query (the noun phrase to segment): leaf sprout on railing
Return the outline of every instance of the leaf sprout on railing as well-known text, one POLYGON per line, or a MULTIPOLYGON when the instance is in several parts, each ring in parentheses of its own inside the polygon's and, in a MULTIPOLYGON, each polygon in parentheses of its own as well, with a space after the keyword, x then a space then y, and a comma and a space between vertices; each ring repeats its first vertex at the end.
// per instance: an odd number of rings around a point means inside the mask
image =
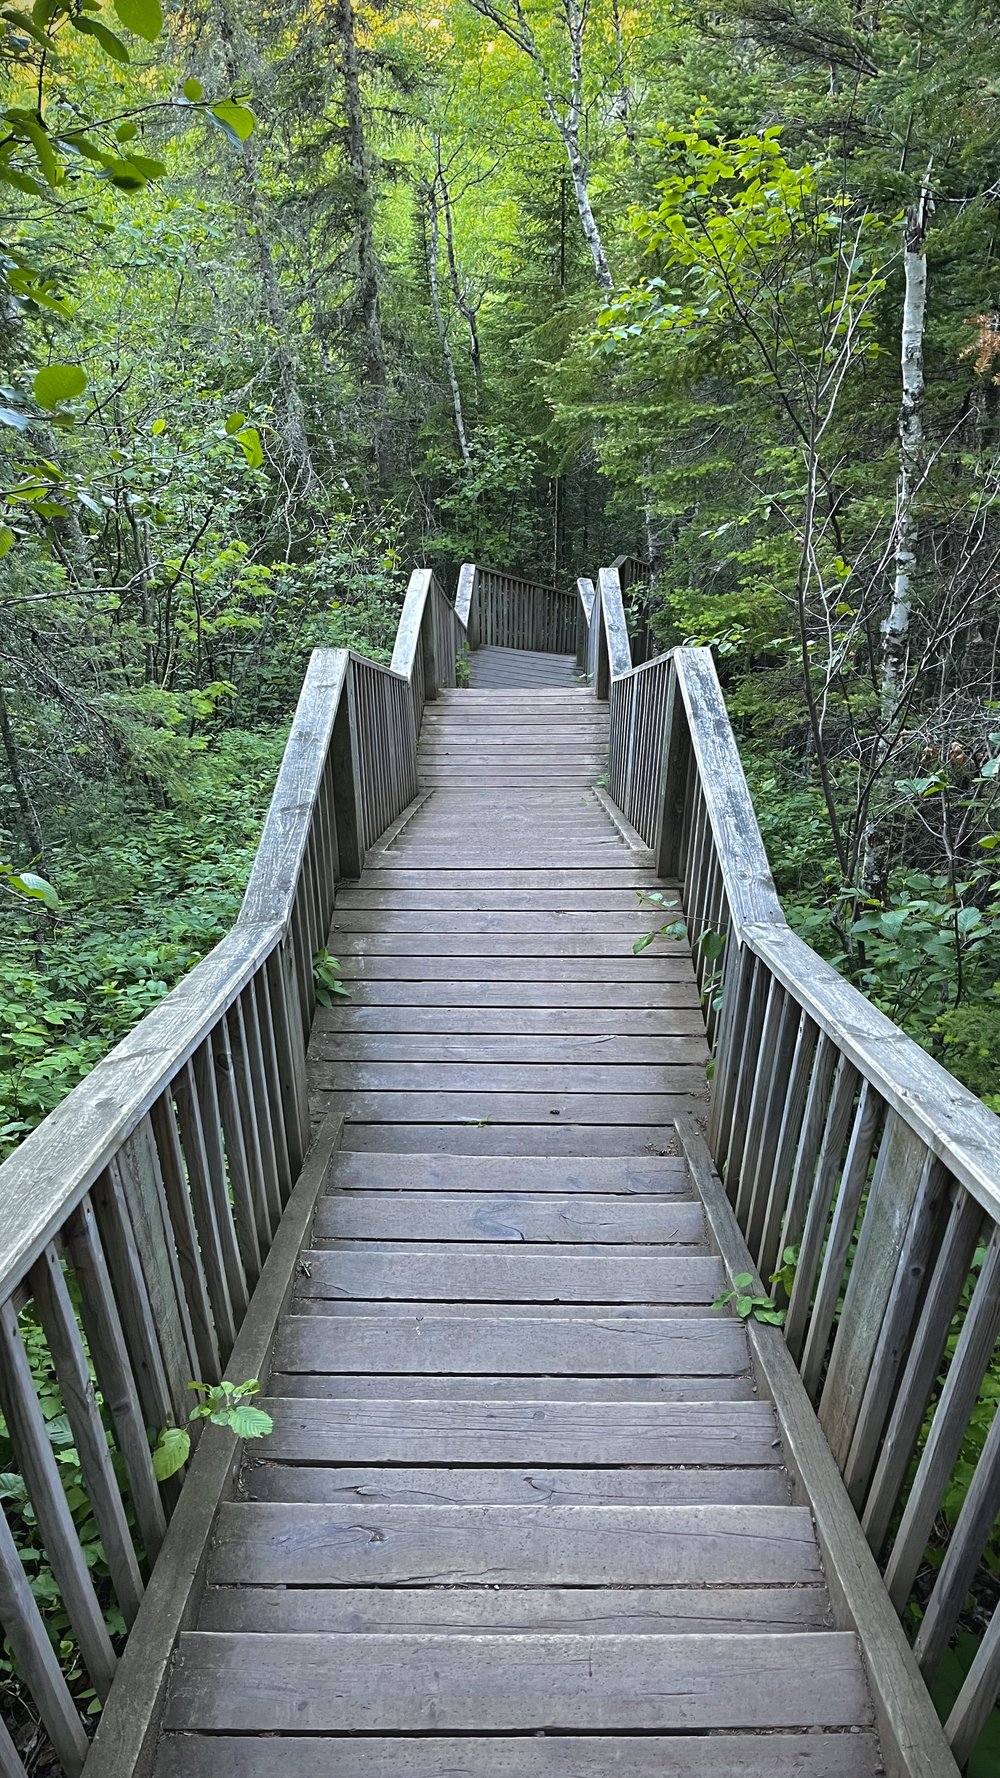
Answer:
MULTIPOLYGON (((249 1404, 248 1398, 260 1390, 259 1380, 254 1378, 238 1385, 224 1380, 214 1386, 192 1380, 187 1387, 203 1396, 192 1411, 188 1420, 208 1419, 213 1424, 228 1426, 240 1439, 264 1437, 273 1431, 273 1421, 266 1412, 249 1404)), ((167 1426, 160 1430, 152 1455, 154 1473, 160 1482, 166 1481, 180 1470, 188 1460, 191 1450, 191 1436, 186 1427, 167 1426)))
POLYGON ((350 997, 350 992, 344 985, 341 979, 341 963, 324 948, 315 953, 313 957, 313 970, 314 988, 317 1002, 324 1007, 332 1006, 336 997, 350 997))
MULTIPOLYGON (((632 949, 633 955, 640 955, 650 947, 659 936, 681 942, 688 942, 689 933, 686 921, 681 918, 666 922, 633 942, 632 949)), ((705 929, 695 943, 709 965, 716 963, 725 949, 727 934, 711 927, 705 929)), ((722 969, 710 969, 706 974, 702 990, 702 1001, 711 1002, 714 1011, 720 1011, 722 1003, 722 969)), ((678 897, 666 897, 661 891, 638 890, 636 894, 640 904, 648 903, 666 912, 679 906, 678 897)))

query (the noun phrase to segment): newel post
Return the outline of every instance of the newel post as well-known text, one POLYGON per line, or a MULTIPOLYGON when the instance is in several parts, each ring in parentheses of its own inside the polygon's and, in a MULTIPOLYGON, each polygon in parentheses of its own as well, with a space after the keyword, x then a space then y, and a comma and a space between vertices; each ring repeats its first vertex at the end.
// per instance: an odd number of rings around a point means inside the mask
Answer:
POLYGON ((686 712, 680 687, 676 655, 671 660, 663 727, 663 741, 653 846, 657 875, 679 879, 681 866, 681 842, 684 825, 685 804, 690 758, 690 738, 686 712))
POLYGON ((341 692, 332 732, 330 752, 337 845, 338 873, 342 878, 357 879, 362 874, 365 851, 363 835, 360 754, 354 680, 353 662, 349 662, 341 692))

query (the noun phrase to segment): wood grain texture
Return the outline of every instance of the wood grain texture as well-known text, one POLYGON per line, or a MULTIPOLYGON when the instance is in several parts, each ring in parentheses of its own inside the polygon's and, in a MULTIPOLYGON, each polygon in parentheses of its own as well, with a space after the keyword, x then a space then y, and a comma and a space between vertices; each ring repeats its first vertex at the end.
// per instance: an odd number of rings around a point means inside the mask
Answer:
POLYGON ((691 1196, 688 1169, 682 1157, 645 1157, 576 1155, 562 1159, 539 1156, 478 1156, 474 1161, 459 1154, 432 1152, 404 1157, 394 1152, 351 1152, 339 1151, 331 1173, 330 1192, 392 1190, 504 1193, 510 1195, 525 1193, 645 1195, 691 1196))
POLYGON ((856 1638, 844 1633, 702 1636, 453 1636, 443 1640, 402 1635, 254 1636, 201 1632, 181 1636, 165 1721, 167 1729, 339 1731, 343 1732, 547 1729, 684 1729, 801 1727, 803 1714, 816 1726, 867 1725, 870 1714, 856 1638))
POLYGON ((491 1196, 484 1193, 457 1194, 408 1192, 351 1193, 345 1198, 328 1194, 318 1207, 313 1236, 321 1240, 460 1241, 495 1243, 632 1243, 697 1246, 705 1240, 704 1216, 698 1205, 681 1202, 652 1205, 639 1201, 622 1203, 618 1198, 517 1194, 491 1196))
POLYGON ((486 1375, 685 1376, 719 1377, 741 1374, 749 1365, 745 1329, 733 1319, 703 1317, 675 1320, 564 1320, 541 1316, 519 1320, 485 1319, 473 1323, 443 1314, 435 1317, 372 1317, 330 1318, 285 1316, 278 1331, 272 1361, 275 1371, 486 1375))
POLYGON ((817 1585, 822 1575, 808 1511, 799 1507, 520 1506, 320 1506, 230 1502, 220 1506, 208 1569, 210 1583, 232 1585, 528 1585, 542 1583, 557 1585, 817 1585))
POLYGON ((879 1764, 875 1738, 866 1732, 797 1734, 714 1734, 708 1737, 644 1735, 560 1736, 461 1738, 435 1735, 416 1737, 314 1738, 307 1735, 270 1739, 177 1733, 166 1736, 156 1778, 216 1778, 223 1769, 227 1778, 443 1778, 586 1778, 735 1778, 875 1778, 879 1764))
POLYGON ((778 1460, 774 1416, 769 1404, 755 1402, 676 1404, 665 1403, 427 1402, 292 1400, 269 1397, 264 1405, 275 1421, 268 1456, 284 1462, 499 1464, 561 1463, 577 1467, 683 1463, 759 1467, 778 1460))
POLYGON ((783 1505, 791 1498, 780 1455, 773 1451, 770 1466, 731 1468, 722 1465, 701 1469, 683 1466, 575 1468, 571 1466, 491 1467, 401 1466, 385 1467, 332 1463, 326 1466, 263 1460, 248 1454, 243 1473, 242 1497, 250 1500, 422 1504, 527 1504, 543 1502, 550 1505, 619 1504, 690 1505, 696 1504, 783 1505))
POLYGON ((423 1253, 392 1255, 312 1250, 305 1253, 295 1289, 299 1297, 342 1298, 500 1302, 712 1303, 724 1288, 721 1266, 713 1257, 656 1258, 650 1259, 561 1256, 490 1251, 479 1255, 452 1256, 423 1253))

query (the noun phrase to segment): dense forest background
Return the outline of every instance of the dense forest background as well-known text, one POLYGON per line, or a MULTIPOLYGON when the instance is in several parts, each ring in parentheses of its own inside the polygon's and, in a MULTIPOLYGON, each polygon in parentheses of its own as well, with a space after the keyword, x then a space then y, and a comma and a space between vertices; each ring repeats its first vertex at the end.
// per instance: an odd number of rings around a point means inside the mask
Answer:
MULTIPOLYGON (((1000 592, 1000 16, 975 0, 658 0, 427 0, 427 4, 208 0, 161 9, 160 0, 0 0, 0 1159, 221 934, 235 915, 309 648, 350 643, 386 657, 410 567, 430 562, 451 590, 465 558, 565 584, 628 551, 650 567, 629 596, 636 634, 655 649, 689 639, 714 647, 780 890, 797 929, 1000 1110, 1000 592)), ((27 1516, 18 1526, 26 1562, 67 1668, 77 1656, 27 1516)), ((956 1512, 1000 1391, 992 1376, 956 1472, 956 1512)), ((20 1512, 24 1489, 0 1441, 0 1498, 20 1512)), ((971 1656, 941 1668, 945 1709, 971 1656)), ((995 1772, 1000 1717, 976 1768, 995 1772)), ((994 1594, 1000 1562, 996 1536, 986 1558, 994 1594)))
POLYGON ((1000 760, 997 672, 1000 311, 997 247, 1000 33, 990 5, 764 0, 626 7, 613 0, 454 0, 418 6, 209 1, 162 11, 156 0, 42 0, 2 10, 0 518, 0 1148, 13 1144, 226 928, 236 906, 308 649, 321 642, 387 649, 410 566, 429 561, 450 585, 467 557, 563 583, 628 550, 651 564, 631 615, 661 646, 689 638, 715 646, 781 890, 798 928, 993 1103, 1000 1046, 1000 892, 993 867, 1000 760))

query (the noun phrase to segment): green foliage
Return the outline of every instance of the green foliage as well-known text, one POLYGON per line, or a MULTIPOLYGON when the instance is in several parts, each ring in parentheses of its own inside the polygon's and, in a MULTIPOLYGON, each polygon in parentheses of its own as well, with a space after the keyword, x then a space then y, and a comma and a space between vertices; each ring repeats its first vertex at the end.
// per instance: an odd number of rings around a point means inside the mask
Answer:
POLYGON ((315 953, 313 959, 313 976, 315 995, 319 1004, 328 1007, 332 1005, 337 997, 350 997, 350 993, 341 980, 341 963, 324 948, 315 953))
MULTIPOLYGON (((267 1413, 251 1404, 251 1397, 261 1389, 258 1379, 251 1379, 239 1385, 224 1380, 214 1386, 197 1381, 190 1382, 187 1387, 203 1397, 189 1414, 189 1423, 204 1419, 214 1424, 228 1427, 238 1439, 265 1437, 273 1431, 273 1421, 267 1413)), ((186 1428, 166 1427, 160 1431, 153 1449, 153 1467, 158 1480, 165 1481, 182 1469, 190 1457, 191 1437, 186 1428)))
POLYGON ((715 1310, 721 1310, 731 1304, 738 1316, 743 1320, 752 1319, 766 1324, 781 1326, 785 1319, 785 1311, 778 1308, 770 1297, 754 1294, 752 1274, 747 1273, 733 1275, 733 1288, 721 1294, 711 1306, 715 1310))

